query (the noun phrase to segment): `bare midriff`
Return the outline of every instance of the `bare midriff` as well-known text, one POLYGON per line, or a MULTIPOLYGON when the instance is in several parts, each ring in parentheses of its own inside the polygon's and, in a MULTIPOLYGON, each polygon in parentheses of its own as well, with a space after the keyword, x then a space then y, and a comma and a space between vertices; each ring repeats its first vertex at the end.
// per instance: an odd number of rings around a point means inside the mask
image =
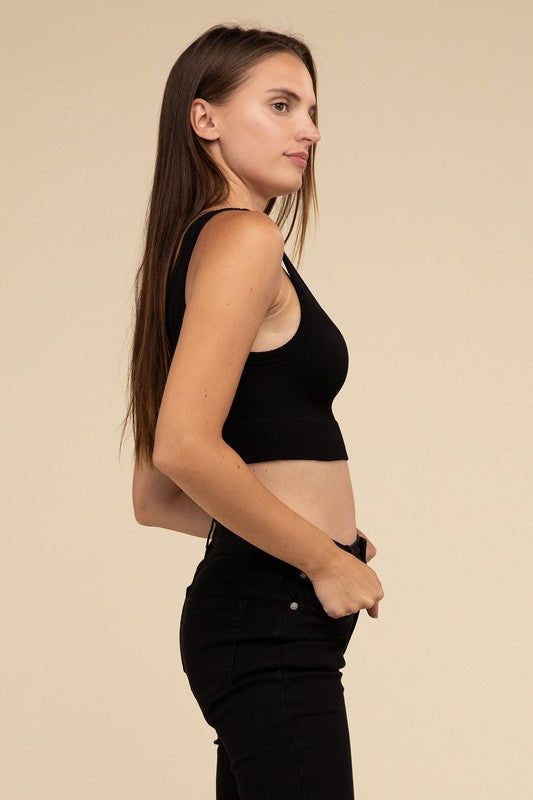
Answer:
POLYGON ((247 464, 258 479, 280 500, 311 523, 335 540, 343 544, 351 544, 356 538, 356 526, 355 505, 348 462, 344 460, 331 461, 295 460, 290 459, 247 464))

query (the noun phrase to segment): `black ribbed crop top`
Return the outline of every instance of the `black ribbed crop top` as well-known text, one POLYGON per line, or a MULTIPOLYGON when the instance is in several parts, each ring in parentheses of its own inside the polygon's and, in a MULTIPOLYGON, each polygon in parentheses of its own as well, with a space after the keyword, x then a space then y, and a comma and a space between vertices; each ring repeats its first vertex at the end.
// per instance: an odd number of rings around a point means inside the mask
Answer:
MULTIPOLYGON (((332 401, 345 381, 348 369, 348 350, 342 334, 319 304, 285 253, 283 261, 300 303, 300 321, 298 329, 291 339, 277 348, 265 351, 249 351, 232 404, 222 430, 223 440, 238 453, 245 463, 285 459, 330 460, 349 460, 340 429, 332 411, 332 401)), ((176 347, 185 309, 185 278, 192 251, 203 225, 215 214, 227 209, 216 209, 204 213, 189 225, 182 240, 178 256, 169 275, 166 294, 166 330, 172 356, 176 347)))

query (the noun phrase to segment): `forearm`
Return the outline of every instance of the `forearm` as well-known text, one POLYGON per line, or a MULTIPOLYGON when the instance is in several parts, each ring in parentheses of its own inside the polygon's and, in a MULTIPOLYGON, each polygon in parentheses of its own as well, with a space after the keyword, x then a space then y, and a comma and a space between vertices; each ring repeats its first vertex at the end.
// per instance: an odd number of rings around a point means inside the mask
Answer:
POLYGON ((339 552, 329 536, 281 501, 265 487, 236 452, 221 439, 211 439, 200 446, 197 442, 178 458, 155 462, 158 469, 174 481, 204 512, 209 518, 213 517, 247 541, 273 556, 289 563, 305 572, 311 578, 318 574, 339 552))
POLYGON ((176 495, 152 507, 143 524, 152 527, 158 527, 206 539, 212 524, 212 517, 208 514, 183 491, 179 491, 176 495))

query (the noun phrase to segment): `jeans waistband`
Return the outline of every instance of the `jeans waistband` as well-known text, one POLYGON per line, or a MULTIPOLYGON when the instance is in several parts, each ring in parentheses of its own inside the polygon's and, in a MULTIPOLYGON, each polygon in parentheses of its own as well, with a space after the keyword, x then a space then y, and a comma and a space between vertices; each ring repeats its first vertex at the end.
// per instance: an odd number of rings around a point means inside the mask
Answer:
MULTIPOLYGON (((235 533, 214 519, 207 539, 206 546, 206 551, 211 546, 222 551, 237 553, 244 555, 249 555, 251 561, 271 561, 279 564, 280 560, 262 550, 235 533)), ((355 555, 358 554, 360 538, 358 533, 355 540, 349 544, 344 544, 332 539, 333 542, 340 548, 355 555)))

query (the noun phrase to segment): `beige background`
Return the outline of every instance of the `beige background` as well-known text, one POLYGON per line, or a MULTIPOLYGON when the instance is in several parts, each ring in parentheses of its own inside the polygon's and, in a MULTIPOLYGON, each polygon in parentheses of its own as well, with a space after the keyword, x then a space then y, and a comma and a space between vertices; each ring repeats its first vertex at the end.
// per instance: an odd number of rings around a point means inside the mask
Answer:
POLYGON ((530 2, 458 1, 288 2, 63 2, 8 3, 3 26, 3 204, 2 329, 3 370, 2 549, 2 796, 11 800, 214 798, 215 735, 200 715, 179 663, 177 628, 184 591, 206 541, 136 524, 131 507, 131 438, 118 460, 118 437, 125 401, 134 273, 140 257, 142 227, 153 169, 158 117, 164 84, 177 55, 206 28, 218 22, 258 23, 302 34, 313 48, 318 67, 322 140, 318 152, 320 224, 308 241, 302 275, 348 339, 351 371, 333 407, 347 440, 359 524, 380 549, 374 565, 386 590, 378 621, 362 612, 344 672, 358 800, 531 798, 532 672, 531 415, 532 272, 533 8, 530 2))

